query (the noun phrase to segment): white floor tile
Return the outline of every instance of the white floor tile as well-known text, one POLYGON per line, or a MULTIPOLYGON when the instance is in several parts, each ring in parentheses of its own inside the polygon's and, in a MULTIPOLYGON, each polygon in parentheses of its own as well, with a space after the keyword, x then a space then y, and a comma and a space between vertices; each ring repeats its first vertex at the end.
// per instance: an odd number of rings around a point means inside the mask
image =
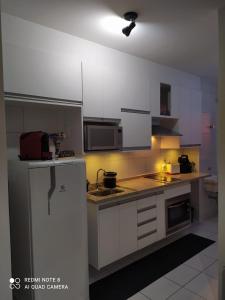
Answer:
POLYGON ((173 270, 165 275, 166 278, 173 281, 178 284, 182 286, 189 282, 190 281, 200 273, 200 272, 184 264, 182 264, 182 265, 173 270))
POLYGON ((128 300, 149 300, 149 298, 146 298, 143 294, 139 293, 138 293, 133 296, 127 299, 128 300))
POLYGON ((164 300, 177 291, 180 287, 180 286, 167 279, 163 277, 158 280, 154 282, 141 291, 143 294, 152 300, 164 300))
POLYGON ((168 300, 202 300, 203 298, 195 294, 190 291, 187 290, 183 288, 182 289, 176 292, 175 294, 168 298, 168 300))
POLYGON ((217 259, 218 257, 218 245, 219 244, 215 243, 213 244, 205 249, 206 250, 204 250, 200 253, 210 257, 217 259))
POLYGON ((201 254, 198 254, 193 257, 185 262, 184 264, 189 266, 199 271, 203 271, 205 269, 213 263, 214 263, 216 259, 205 255, 200 253, 201 254))
POLYGON ((218 298, 218 282, 217 280, 202 273, 199 276, 194 279, 189 283, 185 286, 185 288, 199 295, 208 300, 217 300, 218 298))
POLYGON ((205 270, 204 269, 204 273, 208 275, 208 276, 215 277, 213 278, 218 279, 219 269, 219 265, 217 260, 215 263, 210 266, 205 270))

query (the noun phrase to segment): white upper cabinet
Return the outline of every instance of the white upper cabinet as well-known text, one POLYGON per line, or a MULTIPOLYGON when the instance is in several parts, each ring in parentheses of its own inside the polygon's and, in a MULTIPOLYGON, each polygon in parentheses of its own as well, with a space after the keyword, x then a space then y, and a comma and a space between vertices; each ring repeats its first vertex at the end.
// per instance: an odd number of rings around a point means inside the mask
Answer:
POLYGON ((75 56, 61 55, 45 51, 4 43, 3 46, 3 56, 4 78, 4 90, 6 93, 10 93, 43 98, 49 98, 66 102, 82 102, 82 93, 81 60, 75 58, 75 56))
POLYGON ((132 109, 141 110, 145 110, 150 111, 149 94, 150 90, 149 85, 149 83, 147 75, 136 73, 135 70, 132 72, 124 72, 124 70, 123 70, 120 75, 121 80, 120 84, 121 94, 121 107, 132 109))
POLYGON ((141 149, 145 148, 150 149, 151 143, 151 117, 150 113, 147 112, 127 110, 122 113, 122 117, 123 137, 123 148, 127 149, 131 148, 135 149, 141 149))
POLYGON ((97 65, 85 62, 83 62, 83 113, 85 117, 104 117, 103 96, 103 75, 100 67, 97 65))
POLYGON ((191 89, 181 88, 180 104, 179 109, 179 131, 182 135, 181 140, 181 145, 201 145, 201 92, 191 89))
POLYGON ((84 116, 87 117, 110 118, 120 118, 121 106, 121 102, 120 79, 119 74, 115 70, 108 67, 104 66, 99 63, 83 62, 83 77, 84 99, 83 103, 84 107, 84 116))

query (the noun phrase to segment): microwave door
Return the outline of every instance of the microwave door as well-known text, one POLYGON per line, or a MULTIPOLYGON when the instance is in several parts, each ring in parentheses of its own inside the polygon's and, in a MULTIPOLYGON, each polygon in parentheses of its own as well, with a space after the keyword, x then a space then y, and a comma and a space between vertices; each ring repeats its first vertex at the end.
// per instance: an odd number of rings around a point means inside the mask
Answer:
POLYGON ((87 150, 91 151, 92 150, 117 150, 118 148, 118 127, 116 126, 88 125, 86 135, 87 133, 87 150))

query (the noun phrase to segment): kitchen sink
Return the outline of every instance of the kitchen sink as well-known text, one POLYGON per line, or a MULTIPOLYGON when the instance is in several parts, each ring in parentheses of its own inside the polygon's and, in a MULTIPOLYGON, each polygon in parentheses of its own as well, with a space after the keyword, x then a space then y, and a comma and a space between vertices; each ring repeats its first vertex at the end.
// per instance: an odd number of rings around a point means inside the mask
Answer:
POLYGON ((115 188, 113 189, 106 189, 96 190, 88 193, 89 195, 98 196, 106 196, 115 194, 124 192, 124 190, 122 189, 115 188))

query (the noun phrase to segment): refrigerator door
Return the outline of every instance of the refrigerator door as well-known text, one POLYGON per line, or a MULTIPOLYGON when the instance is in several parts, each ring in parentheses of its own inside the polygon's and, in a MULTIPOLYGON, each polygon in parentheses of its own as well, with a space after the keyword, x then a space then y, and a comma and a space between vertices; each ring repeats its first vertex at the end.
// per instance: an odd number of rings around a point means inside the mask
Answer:
POLYGON ((82 160, 77 163, 40 168, 29 169, 31 204, 33 267, 33 277, 38 278, 55 278, 55 282, 44 283, 45 289, 39 289, 34 292, 34 300, 84 300, 88 299, 88 271, 87 238, 87 225, 85 175, 85 164, 82 160), (64 284, 66 289, 61 289, 64 284))

